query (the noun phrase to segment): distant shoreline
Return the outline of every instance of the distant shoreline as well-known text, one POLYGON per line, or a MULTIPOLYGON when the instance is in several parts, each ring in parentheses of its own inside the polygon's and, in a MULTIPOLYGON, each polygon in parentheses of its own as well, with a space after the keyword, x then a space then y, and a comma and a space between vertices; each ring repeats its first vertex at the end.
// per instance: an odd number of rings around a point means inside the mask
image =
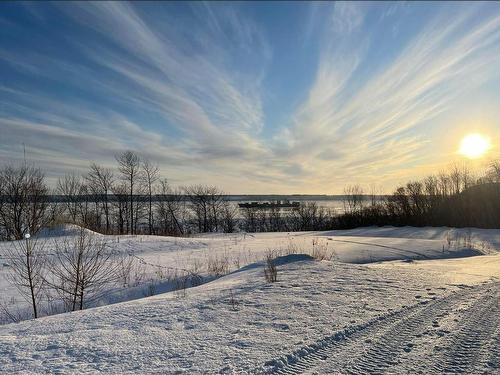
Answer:
MULTIPOLYGON (((229 194, 223 196, 229 201, 237 202, 258 201, 274 201, 278 200, 301 201, 338 201, 346 199, 346 195, 308 195, 304 194, 282 195, 273 194, 267 195, 255 195, 237 194, 233 195, 229 194)), ((45 202, 52 202, 85 201, 102 201, 106 200, 111 201, 116 201, 121 195, 109 194, 107 195, 101 195, 96 197, 96 195, 77 195, 69 197, 62 195, 49 195, 45 196, 45 202)), ((171 199, 175 197, 178 199, 179 196, 157 194, 152 196, 152 201, 163 201, 171 199)), ((387 197, 387 195, 376 195, 374 196, 365 194, 360 196, 362 196, 363 200, 369 200, 373 197, 378 201, 387 197)), ((134 201, 148 201, 149 197, 146 195, 134 195, 134 201)), ((181 195, 182 200, 188 200, 189 195, 181 195)), ((0 201, 9 202, 6 198, 0 195, 0 201)), ((129 195, 123 195, 123 197, 129 197, 129 195)))

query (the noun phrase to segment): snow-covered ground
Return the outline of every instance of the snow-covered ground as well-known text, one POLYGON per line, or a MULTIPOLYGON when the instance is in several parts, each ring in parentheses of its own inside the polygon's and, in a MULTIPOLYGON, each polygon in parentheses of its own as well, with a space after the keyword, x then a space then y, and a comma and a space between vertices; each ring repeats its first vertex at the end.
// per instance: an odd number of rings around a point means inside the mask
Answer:
MULTIPOLYGON (((433 228, 385 228, 363 228, 347 231, 218 235, 181 238, 138 236, 108 237, 107 241, 118 251, 132 255, 149 267, 165 267, 189 269, 208 275, 207 264, 217 259, 226 259, 232 273, 181 293, 172 292, 96 308, 0 326, 0 372, 19 373, 315 373, 392 373, 396 374, 409 373, 500 373, 500 253, 500 230, 433 228), (263 275, 263 258, 268 250, 279 250, 278 282, 268 284, 263 275), (332 254, 332 259, 319 261, 310 257, 315 251, 332 254)), ((1 280, 0 292, 15 299, 15 290, 1 280)), ((114 301, 138 296, 122 290, 116 291, 114 301)), ((71 232, 44 233, 49 241, 71 232)), ((7 272, 8 267, 2 267, 0 273, 7 272)))

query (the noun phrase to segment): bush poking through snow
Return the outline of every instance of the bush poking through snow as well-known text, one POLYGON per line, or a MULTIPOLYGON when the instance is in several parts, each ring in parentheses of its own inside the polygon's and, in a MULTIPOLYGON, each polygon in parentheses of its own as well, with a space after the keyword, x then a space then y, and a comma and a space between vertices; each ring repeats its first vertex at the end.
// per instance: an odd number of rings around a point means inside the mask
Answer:
POLYGON ((181 276, 176 279, 175 284, 175 296, 178 298, 184 298, 188 295, 186 290, 188 286, 189 281, 187 275, 185 276, 181 276))
POLYGON ((470 229, 466 230, 468 231, 456 233, 454 237, 450 232, 447 233, 446 240, 445 244, 442 245, 442 253, 449 252, 453 250, 458 251, 462 249, 474 250, 482 254, 488 254, 492 251, 489 245, 483 241, 484 242, 476 242, 474 241, 472 233, 470 229))
POLYGON ((217 278, 223 276, 229 272, 230 265, 228 256, 224 255, 220 256, 216 255, 208 257, 207 266, 207 270, 209 274, 217 278))
POLYGON ((277 269, 276 265, 274 261, 274 255, 272 251, 269 251, 266 255, 266 261, 264 269, 264 273, 266 281, 272 283, 277 281, 277 269))
POLYGON ((147 289, 144 291, 143 292, 144 297, 150 297, 156 294, 156 286, 153 280, 149 285, 148 283, 147 289))
POLYGON ((285 255, 289 255, 296 254, 299 252, 298 245, 295 243, 290 239, 289 240, 288 245, 285 250, 285 251, 282 252, 284 256, 285 255))
POLYGON ((312 249, 311 256, 315 259, 320 261, 325 260, 331 260, 333 259, 335 254, 333 250, 329 250, 328 246, 328 242, 322 242, 318 239, 313 239, 312 244, 312 249))
POLYGON ((232 288, 230 291, 229 301, 229 305, 230 304, 233 311, 237 311, 237 307, 239 304, 239 302, 235 299, 234 294, 232 288))
POLYGON ((117 280, 121 283, 123 287, 130 287, 132 284, 132 277, 133 277, 132 273, 134 266, 135 261, 133 257, 128 254, 120 254, 117 261, 117 270, 116 268, 117 275, 117 280))

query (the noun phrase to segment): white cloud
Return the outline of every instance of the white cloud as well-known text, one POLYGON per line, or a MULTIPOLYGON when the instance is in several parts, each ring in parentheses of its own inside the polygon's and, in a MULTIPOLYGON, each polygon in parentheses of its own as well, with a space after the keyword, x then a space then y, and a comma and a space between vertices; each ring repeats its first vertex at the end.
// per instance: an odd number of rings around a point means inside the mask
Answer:
POLYGON ((352 32, 362 28, 363 15, 355 2, 334 9, 334 34, 325 40, 315 81, 310 90, 309 99, 297 110, 294 125, 284 130, 290 166, 300 162, 303 170, 309 171, 308 186, 317 186, 334 181, 341 185, 361 180, 366 183, 383 175, 392 176, 391 184, 400 173, 412 174, 412 166, 430 162, 428 155, 422 153, 428 142, 425 132, 414 132, 433 119, 452 108, 458 97, 473 90, 498 71, 500 60, 500 16, 493 16, 483 22, 473 22, 469 8, 451 21, 445 14, 437 15, 401 52, 398 57, 374 74, 362 86, 350 85, 354 80, 358 84, 357 68, 363 64, 370 64, 365 53, 368 39, 360 33, 354 36, 352 32))
MULTIPOLYGON (((320 7, 322 12, 312 11, 305 38, 321 32, 318 41, 321 47, 315 78, 306 98, 290 116, 290 124, 272 138, 267 131, 263 100, 266 94, 263 81, 273 53, 261 28, 248 17, 242 17, 237 7, 207 3, 191 3, 195 23, 186 23, 165 12, 159 19, 151 9, 118 2, 95 2, 56 6, 86 33, 92 29, 92 37, 74 40, 72 34, 66 37, 67 42, 81 52, 81 59, 53 57, 34 51, 0 51, 0 58, 28 75, 42 77, 71 87, 74 93, 63 100, 57 94, 18 87, 0 86, 5 101, 0 109, 0 156, 11 159, 21 158, 20 141, 27 141, 32 156, 57 173, 67 170, 84 170, 91 159, 111 165, 115 153, 127 148, 133 148, 159 162, 166 175, 183 184, 201 182, 218 184, 230 192, 339 192, 344 184, 387 178, 390 184, 402 176, 402 170, 436 163, 436 155, 423 152, 430 142, 423 130, 431 121, 452 110, 461 96, 498 74, 500 63, 500 17, 494 14, 478 19, 473 7, 460 8, 452 17, 446 13, 436 14, 396 55, 376 66, 369 52, 377 47, 372 24, 367 24, 371 4, 337 3, 320 7), (324 12, 331 12, 324 23, 319 21, 324 12), (91 98, 106 98, 102 102, 91 98)), ((397 16, 397 8, 378 18, 384 22, 397 16)))

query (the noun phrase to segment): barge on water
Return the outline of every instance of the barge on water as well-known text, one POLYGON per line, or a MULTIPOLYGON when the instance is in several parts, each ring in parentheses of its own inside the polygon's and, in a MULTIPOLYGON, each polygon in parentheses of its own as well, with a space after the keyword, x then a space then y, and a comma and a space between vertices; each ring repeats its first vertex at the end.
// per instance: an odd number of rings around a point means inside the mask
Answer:
POLYGON ((240 203, 238 204, 240 208, 247 208, 264 209, 287 208, 297 208, 300 206, 300 202, 297 201, 291 202, 287 200, 276 200, 278 201, 264 202, 250 202, 240 203))

